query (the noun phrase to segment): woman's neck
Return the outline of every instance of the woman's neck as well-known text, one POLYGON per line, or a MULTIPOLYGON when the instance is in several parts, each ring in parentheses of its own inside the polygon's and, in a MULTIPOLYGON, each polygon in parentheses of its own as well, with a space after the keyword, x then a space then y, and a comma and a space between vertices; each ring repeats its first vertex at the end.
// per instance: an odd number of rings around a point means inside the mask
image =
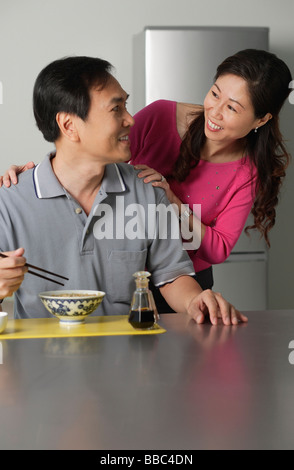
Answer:
POLYGON ((203 160, 214 163, 225 163, 239 160, 244 157, 245 153, 246 146, 244 140, 238 140, 228 144, 219 144, 209 140, 207 138, 201 150, 201 154, 200 158, 203 160))

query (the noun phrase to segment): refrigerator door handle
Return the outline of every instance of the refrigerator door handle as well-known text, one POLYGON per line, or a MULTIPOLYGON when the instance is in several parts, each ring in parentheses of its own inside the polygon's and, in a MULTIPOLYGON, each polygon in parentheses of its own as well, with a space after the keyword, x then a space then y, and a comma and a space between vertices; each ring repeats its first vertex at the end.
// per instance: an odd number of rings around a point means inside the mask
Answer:
POLYGON ((267 253, 265 252, 243 252, 245 253, 239 252, 235 252, 230 255, 225 262, 226 263, 242 262, 257 261, 267 261, 267 253))

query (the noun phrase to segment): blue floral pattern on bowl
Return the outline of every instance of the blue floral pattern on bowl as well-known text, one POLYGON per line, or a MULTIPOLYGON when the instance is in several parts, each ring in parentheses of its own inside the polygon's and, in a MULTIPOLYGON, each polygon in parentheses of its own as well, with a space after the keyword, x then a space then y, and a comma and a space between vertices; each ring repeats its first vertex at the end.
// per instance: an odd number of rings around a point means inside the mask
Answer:
POLYGON ((40 299, 48 311, 62 322, 71 323, 79 323, 84 321, 85 317, 95 311, 103 300, 105 293, 100 291, 72 290, 68 290, 66 291, 48 291, 39 294, 40 299))

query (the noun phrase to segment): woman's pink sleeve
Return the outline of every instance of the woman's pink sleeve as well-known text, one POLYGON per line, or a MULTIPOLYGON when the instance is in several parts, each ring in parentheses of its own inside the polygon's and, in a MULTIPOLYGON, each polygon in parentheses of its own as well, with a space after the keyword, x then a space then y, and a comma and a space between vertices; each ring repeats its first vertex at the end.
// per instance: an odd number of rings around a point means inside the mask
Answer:
POLYGON ((224 262, 230 254, 241 234, 251 210, 255 197, 255 191, 252 189, 256 187, 256 175, 246 181, 240 188, 236 189, 235 194, 222 212, 218 216, 214 223, 206 227, 206 231, 200 247, 195 256, 211 264, 218 264, 224 262))

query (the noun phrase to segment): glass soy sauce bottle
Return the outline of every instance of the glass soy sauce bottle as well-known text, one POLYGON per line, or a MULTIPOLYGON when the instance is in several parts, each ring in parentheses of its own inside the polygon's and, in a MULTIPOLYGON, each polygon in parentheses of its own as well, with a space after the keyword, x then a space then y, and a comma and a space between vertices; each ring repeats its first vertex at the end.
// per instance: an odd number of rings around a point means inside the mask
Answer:
POLYGON ((130 308, 129 317, 128 322, 136 329, 152 329, 158 318, 158 313, 155 304, 152 292, 149 289, 149 282, 148 278, 151 274, 146 271, 140 271, 133 274, 135 278, 136 285, 136 289, 134 292, 130 308))

